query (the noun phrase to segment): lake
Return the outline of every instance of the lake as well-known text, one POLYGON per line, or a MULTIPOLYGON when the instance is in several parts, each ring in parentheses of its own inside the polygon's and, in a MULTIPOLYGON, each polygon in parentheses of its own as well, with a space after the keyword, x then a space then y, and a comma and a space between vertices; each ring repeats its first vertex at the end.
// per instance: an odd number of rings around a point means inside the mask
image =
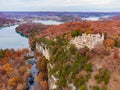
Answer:
POLYGON ((1 27, 0 30, 0 49, 13 48, 15 49, 20 48, 29 47, 28 40, 27 38, 20 35, 21 34, 16 33, 15 28, 19 25, 14 25, 16 26, 1 27))
POLYGON ((86 20, 89 21, 87 20, 94 21, 98 21, 99 19, 99 17, 89 17, 85 18, 82 18, 82 20, 86 20))
POLYGON ((91 16, 86 18, 82 18, 82 20, 93 21, 97 21, 103 19, 105 19, 112 16, 110 15, 103 15, 99 17, 91 16))
MULTIPOLYGON (((15 25, 15 26, 1 27, 0 28, 0 49, 12 48, 15 49, 25 48, 29 48, 28 38, 24 37, 17 33, 16 34, 15 28, 19 25, 15 25)), ((41 23, 49 25, 47 24, 59 24, 62 22, 52 21, 37 21, 37 23, 41 23)))
POLYGON ((35 20, 34 23, 40 23, 48 25, 55 25, 53 24, 58 25, 62 23, 62 22, 55 21, 51 20, 35 20))

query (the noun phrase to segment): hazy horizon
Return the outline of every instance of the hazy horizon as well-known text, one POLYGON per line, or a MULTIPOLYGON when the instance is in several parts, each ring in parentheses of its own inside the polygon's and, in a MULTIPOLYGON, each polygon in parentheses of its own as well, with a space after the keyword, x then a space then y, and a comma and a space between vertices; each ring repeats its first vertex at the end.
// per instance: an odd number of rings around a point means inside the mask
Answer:
POLYGON ((102 0, 76 0, 78 1, 72 0, 8 0, 8 2, 7 2, 4 0, 0 0, 0 12, 46 12, 50 11, 51 12, 120 12, 120 0, 104 0, 106 1, 102 0))

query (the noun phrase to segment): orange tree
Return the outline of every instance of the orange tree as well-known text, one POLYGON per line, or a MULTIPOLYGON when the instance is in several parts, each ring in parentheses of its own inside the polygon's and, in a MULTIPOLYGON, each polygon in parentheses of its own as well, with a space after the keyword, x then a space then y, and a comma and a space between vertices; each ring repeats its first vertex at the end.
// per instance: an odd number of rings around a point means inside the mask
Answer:
POLYGON ((114 40, 110 39, 105 39, 103 42, 103 43, 105 47, 109 47, 113 48, 115 43, 114 40))

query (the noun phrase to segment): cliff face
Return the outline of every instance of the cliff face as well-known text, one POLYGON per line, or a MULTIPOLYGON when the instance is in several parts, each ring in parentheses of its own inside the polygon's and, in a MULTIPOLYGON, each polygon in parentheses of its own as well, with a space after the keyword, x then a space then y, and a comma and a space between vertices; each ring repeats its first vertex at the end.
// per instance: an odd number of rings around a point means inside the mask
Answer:
POLYGON ((49 50, 46 48, 44 44, 42 44, 36 43, 36 48, 38 51, 38 52, 42 53, 42 54, 45 58, 49 60, 50 58, 49 50))
MULTIPOLYGON (((36 50, 40 53, 49 61, 50 59, 50 53, 48 49, 46 48, 44 44, 42 44, 36 43, 36 50)), ((49 74, 48 73, 48 78, 49 86, 49 90, 52 90, 57 88, 56 83, 55 85, 56 81, 56 79, 53 75, 51 78, 49 74)), ((47 64, 47 68, 49 73, 50 69, 52 69, 53 66, 51 64, 47 64)))

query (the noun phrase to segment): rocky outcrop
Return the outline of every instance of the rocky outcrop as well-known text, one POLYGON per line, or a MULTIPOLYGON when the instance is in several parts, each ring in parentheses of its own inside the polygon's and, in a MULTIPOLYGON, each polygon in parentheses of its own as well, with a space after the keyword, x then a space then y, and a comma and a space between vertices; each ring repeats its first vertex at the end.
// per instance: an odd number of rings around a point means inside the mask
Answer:
POLYGON ((89 48, 94 48, 96 45, 101 44, 102 44, 104 39, 104 35, 101 36, 100 34, 82 34, 82 36, 78 36, 74 38, 70 41, 70 44, 74 44, 78 49, 83 48, 86 46, 89 48))
POLYGON ((49 49, 46 48, 44 44, 42 44, 36 43, 36 48, 38 51, 40 53, 47 59, 49 60, 50 58, 49 49))

